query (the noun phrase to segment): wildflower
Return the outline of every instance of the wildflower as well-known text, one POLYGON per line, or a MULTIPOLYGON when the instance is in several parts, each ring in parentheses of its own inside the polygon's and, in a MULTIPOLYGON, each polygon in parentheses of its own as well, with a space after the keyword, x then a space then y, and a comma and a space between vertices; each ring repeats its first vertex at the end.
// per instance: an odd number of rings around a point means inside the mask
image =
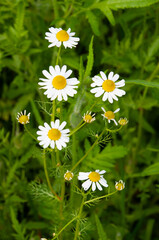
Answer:
POLYGON ((46 32, 45 35, 46 35, 45 38, 46 39, 51 43, 48 47, 52 47, 55 46, 60 47, 63 42, 64 47, 67 48, 67 47, 69 48, 76 47, 77 44, 80 39, 76 37, 72 37, 75 35, 75 32, 72 32, 71 34, 71 30, 70 28, 66 31, 61 28, 55 28, 53 27, 49 28, 49 30, 51 32, 46 32))
POLYGON ((103 107, 101 108, 104 112, 104 114, 100 114, 105 118, 107 118, 109 123, 110 123, 111 120, 114 121, 114 122, 117 126, 118 124, 115 119, 115 112, 116 114, 119 110, 120 112, 120 108, 116 109, 114 112, 110 111, 105 111, 105 110, 103 107))
POLYGON ((72 70, 70 70, 66 71, 67 68, 65 64, 60 70, 60 68, 57 64, 55 67, 55 68, 51 66, 49 68, 49 72, 45 70, 42 71, 43 75, 48 79, 39 78, 43 82, 39 82, 38 84, 43 87, 40 88, 45 89, 47 90, 43 93, 50 99, 53 100, 57 98, 59 100, 57 101, 62 101, 63 98, 66 102, 68 98, 68 96, 72 97, 78 92, 74 89, 77 88, 78 88, 78 86, 74 86, 80 82, 76 79, 78 78, 67 78, 72 74, 72 70))
POLYGON ((86 123, 90 123, 94 121, 95 121, 95 116, 94 118, 95 114, 92 114, 91 116, 91 112, 87 113, 89 112, 87 111, 82 118, 83 118, 83 119, 86 123))
POLYGON ((44 147, 42 148, 47 148, 50 144, 50 146, 53 150, 55 147, 55 146, 60 150, 63 148, 61 147, 66 147, 66 143, 69 142, 68 132, 69 134, 70 130, 68 129, 62 129, 65 127, 66 123, 65 121, 60 124, 60 122, 58 118, 54 123, 52 120, 51 124, 51 128, 47 123, 44 123, 44 128, 43 126, 39 126, 40 131, 37 131, 37 134, 40 135, 36 138, 40 141, 39 144, 44 147))
POLYGON ((101 192, 102 188, 101 185, 105 186, 103 187, 108 187, 107 181, 104 179, 102 173, 103 175, 106 171, 105 170, 99 171, 101 170, 97 170, 93 172, 79 172, 79 174, 78 179, 81 180, 86 180, 82 185, 82 186, 86 192, 90 187, 92 184, 92 191, 95 191, 96 190, 96 186, 101 192))
POLYGON ((21 112, 17 114, 17 118, 15 119, 17 119, 19 123, 24 124, 30 123, 29 122, 31 112, 30 114, 29 112, 27 116, 26 114, 26 110, 24 110, 24 115, 22 111, 21 112))
POLYGON ((113 75, 115 74, 112 72, 111 71, 108 75, 108 79, 104 72, 101 71, 100 73, 101 77, 99 76, 95 76, 92 78, 93 82, 90 86, 94 88, 90 90, 92 92, 90 93, 95 93, 95 97, 100 97, 103 93, 103 97, 102 100, 105 101, 108 99, 109 102, 112 103, 113 103, 113 99, 117 101, 118 101, 117 95, 119 98, 127 93, 123 90, 122 90, 118 88, 125 86, 125 81, 124 79, 120 80, 122 81, 116 82, 118 80, 119 76, 118 74, 113 75))
POLYGON ((123 180, 119 180, 119 182, 115 182, 115 186, 116 190, 120 191, 124 189, 125 187, 125 182, 124 184, 123 180))
POLYGON ((128 122, 127 118, 120 118, 118 122, 119 124, 123 126, 127 124, 128 122))
POLYGON ((73 173, 67 170, 67 171, 64 175, 65 180, 69 181, 72 180, 72 179, 74 175, 73 173))

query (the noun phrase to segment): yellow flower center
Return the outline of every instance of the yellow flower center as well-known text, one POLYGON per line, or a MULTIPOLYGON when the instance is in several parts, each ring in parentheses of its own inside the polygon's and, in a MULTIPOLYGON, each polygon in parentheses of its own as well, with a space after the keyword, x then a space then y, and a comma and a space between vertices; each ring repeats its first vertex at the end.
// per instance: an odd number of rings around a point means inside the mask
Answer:
POLYGON ((114 112, 110 111, 106 111, 108 112, 105 112, 104 116, 109 120, 116 118, 115 117, 115 116, 114 112))
POLYGON ((68 41, 69 37, 69 35, 65 30, 61 30, 56 34, 56 37, 59 41, 63 42, 64 41, 68 41))
POLYGON ((29 117, 25 115, 23 115, 19 117, 19 121, 21 124, 25 124, 29 122, 29 117))
POLYGON ((66 79, 66 78, 60 75, 57 75, 57 76, 53 78, 52 83, 53 87, 58 90, 63 89, 66 87, 66 82, 67 84, 66 79))
POLYGON ((65 180, 69 181, 70 180, 73 178, 73 174, 70 172, 66 172, 64 176, 65 180))
POLYGON ((108 92, 112 92, 115 88, 115 83, 111 80, 105 80, 102 85, 102 87, 104 90, 104 91, 108 92))
POLYGON ((52 140, 56 141, 56 140, 60 139, 61 135, 61 132, 57 129, 53 128, 49 130, 48 133, 48 137, 52 140))
POLYGON ((100 180, 100 174, 96 172, 91 172, 88 177, 89 177, 89 178, 92 182, 96 182, 100 180))
POLYGON ((124 184, 123 183, 119 183, 115 185, 115 188, 120 191, 124 189, 124 184))
POLYGON ((92 116, 89 114, 88 114, 84 116, 84 121, 88 123, 90 123, 92 120, 92 116))
POLYGON ((126 125, 128 121, 125 119, 120 119, 119 122, 120 125, 126 125))

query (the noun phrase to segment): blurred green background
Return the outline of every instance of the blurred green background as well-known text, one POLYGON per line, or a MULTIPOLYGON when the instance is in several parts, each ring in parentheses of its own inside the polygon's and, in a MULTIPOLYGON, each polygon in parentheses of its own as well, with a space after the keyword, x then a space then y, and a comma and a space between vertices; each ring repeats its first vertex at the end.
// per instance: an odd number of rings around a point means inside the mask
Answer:
MULTIPOLYGON (((114 71, 127 81, 124 90, 128 93, 113 104, 99 101, 92 111, 97 113, 95 122, 84 128, 74 135, 66 150, 59 153, 66 170, 74 163, 78 161, 95 140, 96 134, 101 132, 104 126, 104 122, 101 116, 101 107, 112 110, 120 107, 120 112, 116 114, 117 120, 121 117, 128 117, 129 123, 117 134, 109 133, 102 139, 101 144, 94 149, 77 171, 87 171, 95 169, 105 169, 108 173, 106 177, 110 187, 110 191, 114 191, 114 182, 123 178, 127 185, 125 190, 94 206, 85 209, 85 215, 90 220, 81 224, 81 234, 78 239, 95 240, 99 239, 120 240, 159 240, 158 226, 159 216, 159 148, 158 126, 159 110, 159 7, 159 0, 110 0, 106 1, 94 0, 79 1, 73 0, 58 1, 36 0, 6 0, 0 2, 0 72, 1 84, 0 91, 1 95, 0 104, 0 205, 0 239, 7 240, 39 240, 42 236, 51 239, 52 233, 57 230, 59 219, 57 202, 51 198, 46 183, 43 167, 42 150, 16 120, 17 113, 25 109, 32 114, 28 127, 35 137, 39 125, 50 121, 51 104, 38 87, 38 82, 43 70, 55 65, 58 47, 48 49, 48 41, 44 39, 49 27, 61 27, 66 30, 70 28, 81 39, 76 49, 62 49, 60 65, 66 64, 80 81, 77 95, 67 102, 62 102, 61 113, 56 112, 56 116, 68 122, 67 127, 73 129, 81 120, 84 113, 89 109, 96 99, 90 92, 91 77, 102 71, 114 71)), ((47 160, 50 177, 56 176, 54 183, 55 190, 59 192, 60 167, 52 164, 49 154, 47 160)), ((69 184, 65 184, 67 191, 64 223, 71 219, 77 203, 78 196, 74 196, 74 203, 68 205, 69 184)), ((74 225, 72 225, 65 234, 65 240, 73 238, 74 225)), ((109 124, 110 128, 114 128, 113 124, 109 124)), ((96 192, 96 196, 102 194, 96 192)), ((61 107, 58 103, 57 107, 61 107)))

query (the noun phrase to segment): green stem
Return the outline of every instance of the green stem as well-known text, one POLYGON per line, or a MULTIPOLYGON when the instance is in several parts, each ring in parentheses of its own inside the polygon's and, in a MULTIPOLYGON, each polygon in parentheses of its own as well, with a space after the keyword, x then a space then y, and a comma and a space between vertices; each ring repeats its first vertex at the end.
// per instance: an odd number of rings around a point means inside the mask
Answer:
POLYGON ((60 45, 58 52, 56 61, 56 65, 58 65, 60 54, 61 50, 61 46, 60 45))
POLYGON ((52 240, 59 238, 58 237, 65 229, 67 227, 74 221, 76 220, 78 216, 75 217, 66 224, 55 236, 52 240))
POLYGON ((45 149, 43 151, 44 168, 45 174, 47 182, 51 192, 55 195, 58 200, 62 200, 60 198, 53 189, 50 182, 47 170, 46 162, 45 149))
POLYGON ((75 128, 75 129, 70 132, 69 136, 73 135, 75 132, 76 132, 86 124, 86 122, 84 122, 84 123, 80 125, 80 126, 75 128))
POLYGON ((25 124, 24 127, 26 131, 32 138, 38 142, 37 138, 30 132, 26 126, 25 124))
POLYGON ((56 104, 56 100, 54 98, 53 102, 52 111, 51 119, 54 123, 55 119, 55 114, 56 104))
POLYGON ((105 128, 99 136, 94 143, 86 153, 74 166, 71 170, 71 172, 84 160, 89 153, 95 146, 98 142, 100 138, 101 138, 104 133, 106 129, 105 128))
POLYGON ((101 200, 99 199, 105 198, 114 194, 118 191, 116 189, 116 191, 106 195, 93 199, 89 200, 85 202, 84 201, 84 205, 94 201, 101 200))
POLYGON ((114 133, 120 131, 121 130, 123 126, 121 126, 121 127, 115 130, 113 130, 106 128, 106 131, 114 133))
POLYGON ((59 18, 59 13, 58 9, 57 2, 56 0, 52 0, 54 11, 54 18, 57 19, 59 18))
MULTIPOLYGON (((63 218, 64 220, 63 215, 63 206, 64 202, 65 188, 65 182, 63 177, 63 179, 61 191, 61 195, 60 210, 60 221, 61 219, 60 224, 60 231, 62 227, 63 218)), ((62 240, 62 232, 59 237, 60 237, 60 240, 62 240)))
POLYGON ((80 220, 83 208, 84 204, 85 197, 83 196, 82 202, 80 208, 77 221, 76 226, 76 230, 74 238, 74 240, 77 240, 79 232, 79 230, 80 220))
POLYGON ((61 163, 59 154, 59 150, 58 149, 54 150, 56 151, 56 160, 58 165, 61 166, 61 163))

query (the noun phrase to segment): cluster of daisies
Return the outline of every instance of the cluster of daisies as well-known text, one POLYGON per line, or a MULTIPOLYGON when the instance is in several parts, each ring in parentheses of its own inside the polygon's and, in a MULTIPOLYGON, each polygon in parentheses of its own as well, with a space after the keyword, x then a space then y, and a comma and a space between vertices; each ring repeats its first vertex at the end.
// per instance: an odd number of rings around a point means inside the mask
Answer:
MULTIPOLYGON (((55 66, 50 66, 49 71, 43 70, 42 72, 45 78, 40 78, 39 84, 41 89, 44 89, 44 95, 53 102, 55 100, 60 101, 67 101, 69 97, 73 97, 77 92, 79 82, 77 78, 71 76, 73 70, 67 69, 66 65, 61 66, 57 65, 55 66)), ((111 72, 107 75, 101 71, 99 76, 98 74, 92 78, 93 82, 91 85, 92 89, 89 91, 95 95, 95 97, 101 97, 104 102, 107 100, 112 104, 114 100, 118 101, 118 97, 125 95, 125 91, 119 88, 125 86, 125 79, 118 81, 120 75, 111 72)), ((38 137, 39 145, 43 147, 44 149, 49 147, 53 149, 56 148, 59 150, 66 147, 69 140, 69 136, 70 130, 64 127, 68 124, 64 121, 60 123, 59 118, 49 124, 45 122, 43 126, 38 126, 39 130, 37 132, 38 137)), ((80 39, 76 37, 74 37, 75 33, 71 32, 70 28, 66 31, 61 28, 55 28, 51 27, 47 33, 45 38, 50 42, 49 48, 54 46, 61 47, 62 43, 65 48, 69 48, 76 47, 80 39)), ((107 171, 103 170, 97 170, 93 172, 80 172, 78 178, 80 180, 85 180, 82 185, 83 188, 86 192, 91 186, 93 192, 97 188, 101 191, 103 186, 108 187, 107 181, 104 179, 103 174, 107 171)), ((124 125, 128 122, 126 118, 122 118, 117 123, 115 119, 115 114, 120 110, 119 108, 114 111, 107 111, 102 107, 103 112, 102 116, 107 119, 110 124, 111 119, 116 124, 124 125)), ((18 113, 17 117, 18 123, 25 124, 29 123, 30 117, 30 113, 26 114, 26 109, 24 112, 18 113)), ((87 123, 92 123, 95 119, 95 115, 88 111, 83 115, 83 121, 87 123)), ((115 187, 118 190, 122 190, 125 186, 124 182, 121 180, 118 182, 116 182, 115 187)), ((65 180, 70 181, 73 177, 73 172, 67 171, 64 176, 65 180)))

